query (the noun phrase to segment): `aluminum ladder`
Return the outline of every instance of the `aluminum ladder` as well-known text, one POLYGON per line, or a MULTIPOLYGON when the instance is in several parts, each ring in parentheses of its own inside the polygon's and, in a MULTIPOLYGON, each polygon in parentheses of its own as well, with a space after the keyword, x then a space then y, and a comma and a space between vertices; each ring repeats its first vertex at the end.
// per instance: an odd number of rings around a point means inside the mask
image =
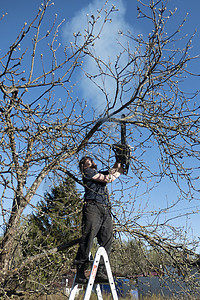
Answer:
MULTIPOLYGON (((104 247, 99 247, 95 255, 94 261, 92 267, 88 283, 86 289, 85 294, 83 299, 85 300, 89 300, 90 298, 93 287, 94 286, 97 296, 98 300, 103 300, 102 294, 101 291, 100 284, 95 284, 95 279, 97 272, 101 256, 103 257, 106 269, 112 296, 114 300, 118 300, 118 298, 112 273, 109 261, 108 256, 104 247)), ((77 290, 79 284, 76 284, 75 279, 76 281, 76 274, 75 276, 71 290, 68 300, 74 300, 77 290)))

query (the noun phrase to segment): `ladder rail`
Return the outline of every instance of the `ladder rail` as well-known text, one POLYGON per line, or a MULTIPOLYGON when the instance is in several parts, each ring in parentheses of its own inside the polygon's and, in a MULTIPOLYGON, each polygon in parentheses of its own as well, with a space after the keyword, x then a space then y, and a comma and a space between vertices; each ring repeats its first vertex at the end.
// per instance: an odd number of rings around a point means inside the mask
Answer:
POLYGON ((98 284, 94 286, 97 296, 97 299, 99 300, 103 300, 102 294, 101 291, 100 284, 98 284))
MULTIPOLYGON (((108 256, 106 251, 103 247, 99 247, 96 253, 90 275, 86 290, 84 297, 84 300, 89 300, 90 298, 93 287, 94 286, 97 296, 98 300, 103 300, 101 289, 99 284, 95 284, 95 280, 100 260, 101 256, 103 256, 104 261, 108 278, 112 296, 114 300, 118 300, 117 292, 116 290, 114 281, 110 265, 108 256)), ((70 300, 74 300, 78 285, 78 284, 75 283, 76 278, 76 274, 75 276, 70 294, 69 299, 70 300)))
POLYGON ((68 300, 74 300, 75 298, 75 296, 77 292, 78 284, 75 283, 76 277, 76 275, 75 275, 72 286, 70 293, 69 298, 68 300))
POLYGON ((91 270, 89 279, 85 294, 84 299, 85 300, 89 300, 90 298, 90 297, 94 283, 97 272, 98 267, 100 260, 99 249, 101 248, 99 248, 96 253, 95 256, 92 268, 91 270))

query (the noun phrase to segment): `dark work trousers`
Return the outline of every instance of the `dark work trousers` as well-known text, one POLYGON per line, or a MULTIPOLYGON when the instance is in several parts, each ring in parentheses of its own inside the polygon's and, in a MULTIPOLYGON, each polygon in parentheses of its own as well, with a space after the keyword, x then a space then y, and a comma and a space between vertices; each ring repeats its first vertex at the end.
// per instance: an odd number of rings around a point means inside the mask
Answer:
POLYGON ((104 247, 109 257, 111 250, 113 234, 113 224, 111 215, 111 211, 110 207, 101 204, 97 202, 93 201, 94 202, 85 203, 83 208, 82 225, 82 237, 76 257, 75 262, 77 264, 84 264, 88 261, 88 257, 93 243, 94 238, 97 237, 97 242, 98 240, 99 245, 104 247))

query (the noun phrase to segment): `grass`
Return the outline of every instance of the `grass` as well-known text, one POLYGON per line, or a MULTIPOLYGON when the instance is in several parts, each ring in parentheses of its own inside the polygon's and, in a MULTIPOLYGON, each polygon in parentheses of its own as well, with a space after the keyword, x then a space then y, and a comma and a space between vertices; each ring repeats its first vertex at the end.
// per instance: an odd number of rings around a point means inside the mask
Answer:
MULTIPOLYGON (((53 295, 39 296, 40 297, 36 296, 35 298, 28 298, 30 300, 64 300, 68 300, 69 296, 68 296, 61 294, 58 293, 53 295)), ((141 300, 177 300, 177 298, 168 298, 160 296, 159 296, 154 295, 150 297, 145 297, 139 299, 141 300)), ((112 300, 113 298, 111 294, 103 294, 103 300, 112 300)), ((83 300, 84 298, 84 293, 80 293, 74 298, 77 300, 83 300)), ((90 299, 91 300, 98 300, 97 295, 94 293, 92 293, 90 299)), ((125 298, 119 297, 119 300, 131 300, 131 297, 127 297, 125 298)), ((27 298, 23 298, 25 299, 27 300, 27 298)), ((179 300, 181 300, 180 298, 179 300)))
MULTIPOLYGON (((69 296, 65 295, 66 294, 59 292, 61 293, 58 293, 50 295, 43 295, 35 293, 31 295, 29 294, 19 297, 13 297, 13 296, 10 298, 8 299, 22 300, 68 300, 69 298, 69 296)), ((141 300, 177 300, 177 298, 172 297, 168 298, 154 295, 150 297, 145 297, 138 299, 141 300)), ((103 300, 109 300, 113 299, 111 294, 103 294, 103 300)), ((84 293, 80 293, 74 298, 77 300, 83 300, 84 298, 84 293)), ((91 300, 98 300, 97 295, 94 293, 92 293, 90 299, 91 300)), ((131 300, 131 297, 127 297, 125 298, 119 297, 119 300, 131 300)), ((186 299, 188 300, 188 298, 178 298, 178 300, 182 300, 186 299)), ((7 299, 9 298, 0 298, 1 299, 7 299)), ((196 298, 196 300, 200 299, 198 298, 196 298)))

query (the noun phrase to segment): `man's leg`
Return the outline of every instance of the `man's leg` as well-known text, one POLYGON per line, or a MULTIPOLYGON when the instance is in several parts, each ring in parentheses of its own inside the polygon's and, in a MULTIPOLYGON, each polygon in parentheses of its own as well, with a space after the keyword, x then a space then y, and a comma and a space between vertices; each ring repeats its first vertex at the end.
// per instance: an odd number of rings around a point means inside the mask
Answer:
POLYGON ((102 207, 101 210, 102 219, 101 226, 100 228, 97 236, 99 245, 104 247, 108 255, 108 258, 110 255, 112 246, 113 234, 113 223, 110 208, 108 207, 102 207))
POLYGON ((96 237, 98 232, 101 225, 101 221, 100 214, 99 210, 95 203, 86 203, 83 208, 82 230, 82 236, 78 251, 75 260, 75 264, 77 264, 77 282, 81 283, 85 283, 87 280, 84 274, 85 263, 86 264, 87 263, 89 254, 93 243, 94 238, 96 237))
MULTIPOLYGON (((102 224, 99 231, 97 236, 99 245, 104 247, 108 255, 108 257, 110 256, 112 244, 113 234, 113 224, 110 208, 104 207, 100 208, 100 209, 102 213, 102 224)), ((100 263, 98 269, 96 281, 98 283, 107 283, 108 281, 108 279, 107 275, 103 258, 101 258, 100 263)))

